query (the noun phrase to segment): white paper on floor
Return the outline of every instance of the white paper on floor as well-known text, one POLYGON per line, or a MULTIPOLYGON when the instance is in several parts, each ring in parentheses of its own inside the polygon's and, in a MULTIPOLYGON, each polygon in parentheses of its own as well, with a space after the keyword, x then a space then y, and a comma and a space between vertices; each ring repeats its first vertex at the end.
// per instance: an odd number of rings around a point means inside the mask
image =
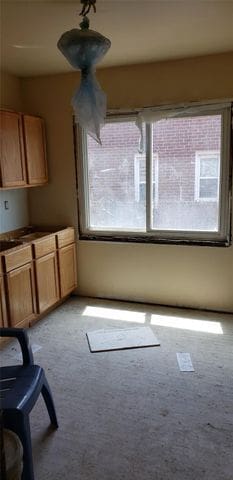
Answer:
MULTIPOLYGON (((16 346, 18 347, 12 347, 10 353, 15 359, 22 360, 22 355, 21 351, 20 346, 16 346)), ((42 349, 42 346, 41 346, 37 344, 32 344, 31 346, 32 352, 33 354, 42 349)))
POLYGON ((184 372, 186 371, 190 372, 194 372, 194 369, 192 364, 191 357, 189 353, 179 352, 177 353, 176 354, 178 363, 180 370, 180 371, 184 372))
POLYGON ((136 348, 154 346, 159 346, 160 344, 150 327, 136 327, 138 328, 110 329, 107 330, 103 329, 95 331, 87 332, 87 337, 91 353, 92 352, 99 352, 103 351, 116 350, 136 348))

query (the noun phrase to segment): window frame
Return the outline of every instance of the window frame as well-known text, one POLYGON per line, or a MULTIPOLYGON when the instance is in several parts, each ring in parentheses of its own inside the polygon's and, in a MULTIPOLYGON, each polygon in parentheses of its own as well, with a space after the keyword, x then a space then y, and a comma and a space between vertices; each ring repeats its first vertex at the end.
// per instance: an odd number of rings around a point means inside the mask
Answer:
MULTIPOLYGON (((146 163, 146 155, 144 154, 137 153, 134 157, 134 182, 135 200, 140 203, 140 187, 141 183, 146 185, 146 178, 145 181, 140 181, 140 160, 142 159, 142 155, 144 155, 145 157, 145 161, 146 163)), ((153 152, 154 173, 153 175, 152 182, 155 186, 155 196, 154 201, 156 205, 157 205, 159 197, 159 185, 158 181, 159 169, 158 160, 159 162, 158 154, 157 152, 153 152)))
MULTIPOLYGON (((151 228, 152 222, 152 197, 153 193, 152 184, 152 156, 153 152, 152 137, 152 123, 146 123, 145 128, 145 134, 147 147, 146 152, 146 180, 147 184, 146 193, 146 201, 147 205, 146 214, 146 230, 140 229, 129 229, 125 230, 114 229, 108 230, 99 228, 97 229, 90 228, 90 215, 88 189, 88 169, 86 168, 87 162, 87 138, 83 129, 79 127, 75 128, 76 144, 77 193, 78 201, 79 231, 80 239, 87 240, 128 242, 178 244, 218 246, 227 246, 231 245, 231 211, 232 207, 231 194, 232 165, 231 150, 231 139, 232 135, 231 126, 231 105, 229 102, 227 105, 217 104, 213 111, 212 105, 200 104, 194 107, 192 103, 191 112, 186 111, 177 114, 176 118, 213 115, 221 114, 222 118, 221 127, 220 175, 219 196, 220 200, 219 213, 219 228, 218 232, 210 231, 172 230, 161 230, 151 228)), ((136 116, 135 111, 124 114, 108 114, 106 121, 111 123, 118 122, 136 121, 136 116)), ((179 107, 169 107, 169 111, 175 110, 179 107)))

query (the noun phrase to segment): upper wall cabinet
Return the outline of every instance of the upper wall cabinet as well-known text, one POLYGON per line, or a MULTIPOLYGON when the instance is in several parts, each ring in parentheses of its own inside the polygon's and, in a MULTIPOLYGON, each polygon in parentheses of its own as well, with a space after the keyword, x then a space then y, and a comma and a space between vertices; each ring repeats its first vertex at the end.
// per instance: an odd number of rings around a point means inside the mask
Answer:
POLYGON ((1 136, 0 140, 1 144, 0 157, 0 186, 5 188, 16 187, 25 187, 27 183, 23 136, 23 131, 21 115, 17 113, 11 112, 1 111, 0 124, 0 132, 1 136))
POLYGON ((41 118, 29 115, 25 115, 15 112, 1 111, 1 145, 0 168, 0 188, 16 188, 42 185, 48 182, 45 140, 44 123, 41 118))
POLYGON ((35 185, 47 183, 48 179, 47 170, 47 165, 45 147, 45 139, 44 124, 43 120, 39 117, 35 117, 30 115, 23 115, 23 122, 24 140, 26 160, 27 170, 27 177, 29 185, 35 185))

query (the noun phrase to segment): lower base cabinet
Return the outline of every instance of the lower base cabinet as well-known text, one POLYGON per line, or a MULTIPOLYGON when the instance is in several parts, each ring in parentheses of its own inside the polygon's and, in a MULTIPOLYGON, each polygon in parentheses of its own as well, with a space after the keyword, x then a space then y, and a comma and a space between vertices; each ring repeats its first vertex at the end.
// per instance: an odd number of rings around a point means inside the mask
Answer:
POLYGON ((76 248, 74 243, 69 245, 58 249, 59 275, 60 279, 60 293, 62 299, 64 297, 73 291, 77 285, 76 261, 76 248))
POLYGON ((5 296, 4 281, 4 277, 0 275, 0 327, 8 326, 7 325, 7 316, 6 309, 5 296))
POLYGON ((45 312, 56 306, 76 288, 77 284, 76 247, 74 236, 74 228, 68 227, 56 233, 47 234, 26 244, 19 248, 7 251, 0 256, 0 326, 5 326, 26 328, 34 324, 40 317, 45 312))
POLYGON ((36 286, 37 290, 37 311, 39 314, 43 312, 49 308, 56 303, 59 299, 59 291, 58 274, 57 257, 56 251, 35 260, 35 266, 36 286))
POLYGON ((35 299, 35 288, 34 277, 33 264, 32 262, 7 273, 6 279, 7 283, 8 299, 9 319, 11 327, 28 327, 30 321, 34 318, 36 314, 35 299))

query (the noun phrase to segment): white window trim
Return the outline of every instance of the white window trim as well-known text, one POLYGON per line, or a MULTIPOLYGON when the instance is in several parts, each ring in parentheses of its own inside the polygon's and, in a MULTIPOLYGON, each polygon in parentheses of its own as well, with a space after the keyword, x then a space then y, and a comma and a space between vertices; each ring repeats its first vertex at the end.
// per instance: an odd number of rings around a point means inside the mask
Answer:
MULTIPOLYGON (((219 213, 219 227, 217 232, 199 231, 157 230, 151 229, 152 219, 151 202, 147 203, 151 198, 151 165, 152 143, 152 129, 150 124, 146 124, 146 136, 148 148, 146 153, 147 175, 147 196, 146 231, 134 230, 123 230, 115 229, 110 230, 102 229, 95 230, 90 227, 89 214, 88 181, 87 160, 87 145, 86 134, 78 127, 79 135, 76 136, 78 188, 79 218, 80 235, 81 239, 88 240, 88 239, 100 241, 108 239, 114 241, 123 240, 130 241, 148 241, 154 243, 183 243, 201 245, 224 245, 229 246, 231 238, 230 227, 231 207, 229 185, 229 180, 231 177, 230 144, 231 126, 231 103, 222 102, 216 105, 213 113, 213 105, 204 104, 197 103, 195 110, 192 103, 192 116, 218 114, 222 114, 221 155, 219 195, 220 200, 219 213)), ((113 122, 124 121, 134 121, 136 117, 134 112, 125 114, 121 113, 118 116, 116 112, 107 117, 107 121, 113 122)), ((187 110, 186 113, 180 114, 180 117, 190 116, 187 110)))
MULTIPOLYGON (((140 199, 140 184, 145 183, 146 185, 146 178, 145 181, 140 181, 140 161, 144 155, 145 159, 145 164, 146 162, 146 156, 145 154, 136 154, 134 158, 134 181, 135 199, 138 203, 140 199)), ((158 154, 157 152, 153 152, 153 156, 154 174, 152 181, 152 182, 155 186, 155 193, 154 202, 156 206, 158 203, 159 194, 158 189, 159 185, 158 180, 158 171, 159 173, 158 164, 158 154)))
POLYGON ((220 152, 217 150, 206 150, 202 151, 196 151, 195 154, 195 201, 200 202, 209 202, 218 201, 219 197, 219 191, 220 169, 220 152), (216 156, 216 157, 218 161, 218 176, 216 177, 201 177, 200 174, 200 164, 202 159, 210 157, 211 156, 216 156), (200 197, 200 182, 201 178, 210 179, 217 179, 218 183, 217 196, 213 197, 200 197))

